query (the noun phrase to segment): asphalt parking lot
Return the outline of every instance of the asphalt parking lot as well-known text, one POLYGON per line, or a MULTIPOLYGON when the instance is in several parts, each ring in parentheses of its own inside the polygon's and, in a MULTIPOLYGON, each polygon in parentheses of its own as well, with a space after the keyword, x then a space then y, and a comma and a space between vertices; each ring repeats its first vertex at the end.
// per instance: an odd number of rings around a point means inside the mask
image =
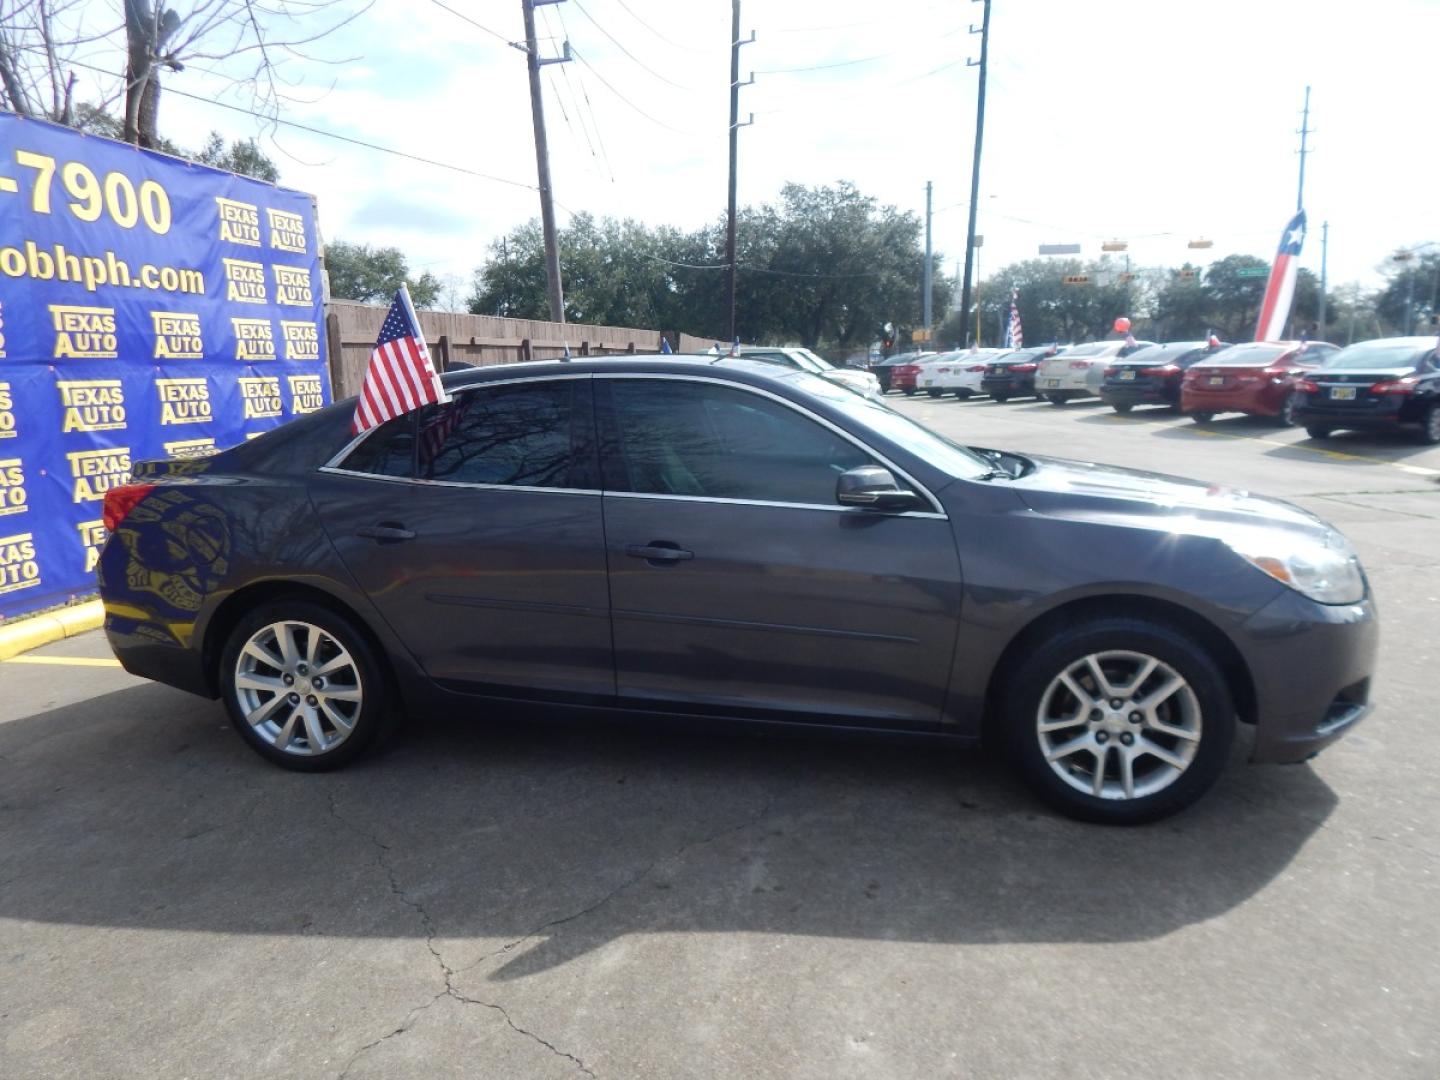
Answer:
POLYGON ((890 398, 901 409, 967 443, 1135 465, 1290 498, 1334 521, 1357 543, 1381 606, 1384 636, 1374 716, 1308 766, 1246 766, 1242 739, 1227 775, 1198 807, 1152 827, 1116 830, 1063 821, 1040 806, 986 755, 847 743, 675 736, 623 729, 531 728, 500 717, 431 719, 379 756, 339 774, 300 777, 266 766, 231 733, 220 706, 123 674, 96 632, 0 664, 0 1076, 7 1077, 984 1077, 1433 1077, 1440 1073, 1440 789, 1433 777, 1440 600, 1440 451, 1402 437, 1341 435, 1323 445, 1259 421, 1225 417, 1204 430, 1162 411, 1119 417, 1098 405, 890 398))

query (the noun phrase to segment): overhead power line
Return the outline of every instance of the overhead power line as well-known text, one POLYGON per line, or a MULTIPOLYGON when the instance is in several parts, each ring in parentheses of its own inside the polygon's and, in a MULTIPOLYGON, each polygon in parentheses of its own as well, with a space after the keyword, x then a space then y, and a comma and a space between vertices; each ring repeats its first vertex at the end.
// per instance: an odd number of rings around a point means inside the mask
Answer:
MULTIPOLYGON (((506 185, 533 191, 539 190, 536 185, 490 174, 452 163, 429 158, 310 125, 268 115, 259 111, 230 104, 219 100, 166 85, 163 92, 259 119, 269 123, 299 130, 364 148, 506 185)), ((98 66, 72 60, 67 65, 83 68, 110 77, 114 72, 98 66)), ((27 49, 40 52, 44 50, 27 49)))
POLYGON ((478 22, 469 16, 439 0, 431 0, 432 3, 503 43, 509 46, 516 46, 515 42, 503 35, 478 22))
POLYGON ((616 0, 620 7, 636 21, 666 45, 686 52, 698 54, 705 54, 711 52, 709 50, 677 42, 661 33, 646 19, 641 17, 622 0, 616 0))
POLYGON ((671 87, 689 92, 694 92, 696 88, 677 83, 656 71, 635 55, 621 42, 593 17, 578 0, 569 0, 580 13, 632 61, 643 70, 671 87))
POLYGON ((676 127, 655 117, 637 105, 618 90, 598 71, 572 43, 571 54, 577 60, 594 75, 597 80, 631 109, 646 119, 660 127, 677 134, 690 136, 701 134, 694 131, 676 127))

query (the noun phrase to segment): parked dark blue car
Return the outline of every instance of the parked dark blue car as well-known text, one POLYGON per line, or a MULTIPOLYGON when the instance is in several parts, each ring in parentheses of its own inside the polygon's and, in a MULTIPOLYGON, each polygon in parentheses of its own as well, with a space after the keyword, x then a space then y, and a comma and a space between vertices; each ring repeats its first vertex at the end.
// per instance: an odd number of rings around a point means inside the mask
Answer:
POLYGON ((106 497, 107 542, 98 568, 109 639, 126 670, 223 700, 240 735, 267 760, 302 771, 339 766, 373 744, 408 712, 535 708, 585 717, 620 712, 691 724, 803 725, 1005 746, 1024 775, 1056 806, 1076 816, 1121 823, 1156 818, 1192 802, 1216 780, 1239 719, 1254 725, 1256 760, 1301 761, 1340 736, 1367 711, 1377 629, 1365 579, 1346 540, 1312 514, 1283 503, 1161 476, 955 445, 884 406, 821 379, 761 363, 665 357, 530 364, 446 376, 453 398, 351 438, 345 402, 205 460, 138 463, 131 483, 106 497))

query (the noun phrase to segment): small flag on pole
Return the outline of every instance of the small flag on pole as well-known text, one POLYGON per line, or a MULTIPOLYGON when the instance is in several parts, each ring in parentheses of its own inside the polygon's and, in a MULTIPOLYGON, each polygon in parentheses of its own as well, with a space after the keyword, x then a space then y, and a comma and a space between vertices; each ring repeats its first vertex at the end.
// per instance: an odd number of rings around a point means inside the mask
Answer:
POLYGON ((1023 334, 1021 320, 1018 308, 1018 287, 1012 287, 1012 295, 1005 344, 1007 348, 1016 349, 1023 348, 1023 334))
POLYGON ((1282 236, 1269 274, 1255 334, 1255 341, 1268 341, 1283 340, 1284 329, 1290 315, 1298 269, 1298 261, 1306 231, 1306 213, 1300 209, 1289 222, 1282 236))
POLYGON ((740 340, 737 335, 734 339, 729 354, 730 357, 740 357, 740 340))
POLYGON ((1137 343, 1133 333, 1127 332, 1125 339, 1125 348, 1133 348, 1137 343))
POLYGON ((564 349, 562 359, 564 361, 569 361, 572 359, 572 355, 568 345, 568 340, 564 344, 564 349))
POLYGON ((450 400, 431 359, 407 289, 403 284, 396 293, 372 351, 351 424, 352 433, 357 434, 429 403, 442 403, 450 400))
POLYGON ((673 351, 669 343, 668 338, 661 336, 660 353, 663 355, 671 355, 673 351))
POLYGON ((1207 348, 1212 349, 1219 348, 1221 343, 1218 337, 1212 330, 1208 335, 1207 348))

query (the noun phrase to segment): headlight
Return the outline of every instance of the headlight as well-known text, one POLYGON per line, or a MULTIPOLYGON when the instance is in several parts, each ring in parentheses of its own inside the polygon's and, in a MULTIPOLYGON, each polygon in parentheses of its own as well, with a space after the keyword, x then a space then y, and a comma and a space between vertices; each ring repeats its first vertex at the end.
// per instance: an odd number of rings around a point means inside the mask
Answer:
POLYGON ((1331 530, 1323 539, 1311 538, 1297 539, 1290 533, 1263 531, 1226 539, 1227 546, 1262 572, 1320 603, 1337 605, 1356 603, 1364 598, 1365 586, 1358 559, 1344 538, 1331 530))

